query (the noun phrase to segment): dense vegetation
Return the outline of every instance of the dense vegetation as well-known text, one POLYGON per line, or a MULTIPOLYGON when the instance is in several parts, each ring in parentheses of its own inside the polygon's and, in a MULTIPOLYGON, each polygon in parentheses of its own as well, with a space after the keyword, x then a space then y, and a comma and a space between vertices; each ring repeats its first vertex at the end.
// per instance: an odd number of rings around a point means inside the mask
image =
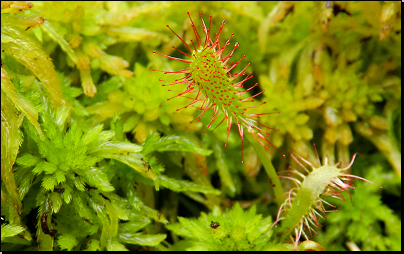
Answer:
POLYGON ((1 216, 1 250, 290 250, 294 248, 301 250, 401 250, 401 2, 121 2, 1 2, 1 216), (201 12, 207 24, 211 15, 211 36, 214 40, 223 20, 227 20, 220 36, 222 46, 234 32, 227 54, 239 43, 230 61, 235 62, 246 56, 231 72, 238 73, 250 62, 247 72, 253 71, 253 77, 244 82, 244 89, 260 84, 242 95, 246 98, 266 90, 254 99, 256 104, 266 101, 254 113, 281 112, 260 116, 259 123, 274 128, 267 139, 287 157, 283 158, 272 146, 265 149, 246 131, 243 147, 245 164, 241 164, 241 139, 235 124, 229 134, 224 123, 212 131, 203 132, 212 119, 211 110, 195 121, 202 103, 176 111, 190 103, 190 99, 182 96, 166 101, 186 88, 185 84, 161 86, 186 75, 180 73, 167 75, 153 70, 175 71, 187 68, 187 63, 171 60, 152 53, 183 57, 173 46, 189 54, 182 42, 168 29, 166 24, 188 43, 196 38, 187 11, 203 36, 201 12), (322 186, 318 178, 311 178, 319 168, 334 172, 322 186), (381 187, 356 179, 353 187, 352 176, 362 177, 381 187), (352 165, 351 160, 356 152, 366 158, 358 156, 352 165))

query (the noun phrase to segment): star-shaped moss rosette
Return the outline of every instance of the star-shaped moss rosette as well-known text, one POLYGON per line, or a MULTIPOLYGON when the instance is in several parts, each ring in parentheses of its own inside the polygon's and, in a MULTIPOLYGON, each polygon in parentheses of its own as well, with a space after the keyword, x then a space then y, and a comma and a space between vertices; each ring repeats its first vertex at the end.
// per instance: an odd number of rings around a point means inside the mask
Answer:
POLYGON ((169 250, 183 250, 206 251, 219 251, 264 250, 271 246, 270 239, 272 235, 268 230, 273 222, 270 216, 263 218, 261 214, 256 214, 256 208, 253 206, 244 212, 239 203, 236 203, 232 209, 226 212, 221 212, 220 208, 216 206, 211 213, 207 214, 202 212, 198 219, 193 219, 178 217, 179 222, 165 226, 176 235, 184 237, 184 239, 170 247, 169 250))
MULTIPOLYGON (((119 219, 127 221, 137 221, 133 217, 141 215, 162 223, 168 222, 162 213, 144 204, 136 191, 134 181, 153 186, 159 191, 159 185, 177 192, 185 191, 200 192, 206 194, 219 195, 220 191, 185 180, 171 178, 160 174, 164 170, 151 155, 155 151, 186 151, 208 155, 211 151, 201 148, 188 139, 176 136, 166 136, 161 138, 156 134, 150 137, 142 146, 127 142, 111 139, 115 135, 114 131, 106 131, 101 124, 88 129, 85 124, 78 124, 84 120, 71 114, 65 106, 54 111, 45 97, 37 91, 30 97, 40 109, 40 125, 44 134, 43 140, 29 121, 23 123, 25 139, 33 143, 28 144, 24 142, 14 167, 15 183, 18 188, 19 199, 25 201, 22 213, 27 214, 29 210, 38 208, 36 234, 40 250, 52 250, 54 237, 57 237, 60 249, 75 249, 83 239, 90 236, 89 244, 94 241, 95 249, 122 250, 126 249, 122 243, 153 246, 158 244, 167 236, 163 234, 151 235, 136 232, 139 226, 131 222, 120 227, 119 219), (125 189, 125 198, 119 196, 114 192, 121 188, 125 189), (82 231, 78 231, 69 224, 75 220, 82 231), (116 178, 123 180, 117 184, 116 178), (58 223, 53 223, 52 218, 56 219, 58 223), (65 218, 70 216, 71 220, 65 220, 65 218), (119 164, 110 163, 112 160, 119 164)), ((115 118, 114 129, 123 129, 115 118)), ((7 232, 7 241, 16 236, 7 232)), ((6 212, 7 219, 14 214, 6 212)))

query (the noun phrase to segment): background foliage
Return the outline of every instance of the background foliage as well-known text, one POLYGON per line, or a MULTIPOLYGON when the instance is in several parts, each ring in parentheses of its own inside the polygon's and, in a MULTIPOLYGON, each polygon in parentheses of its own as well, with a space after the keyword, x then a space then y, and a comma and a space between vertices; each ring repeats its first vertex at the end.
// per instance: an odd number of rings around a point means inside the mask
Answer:
MULTIPOLYGON (((190 12, 197 28, 201 31, 200 11, 206 20, 212 14, 212 32, 218 32, 222 20, 227 20, 221 36, 228 39, 233 32, 232 44, 241 43, 233 55, 235 61, 246 55, 245 63, 250 62, 254 77, 245 83, 245 89, 258 82, 265 92, 257 99, 268 103, 256 109, 265 112, 282 112, 261 117, 261 123, 279 129, 271 133, 271 142, 286 154, 290 149, 307 159, 315 157, 311 143, 316 143, 322 158, 348 165, 353 153, 360 152, 367 159, 357 158, 351 172, 382 186, 383 190, 359 181, 353 195, 354 205, 331 201, 340 211, 327 214, 323 229, 312 239, 327 250, 401 250, 401 6, 399 2, 126 2, 2 2, 1 25, 2 60, 1 87, 1 208, 2 220, 1 250, 202 250, 206 249, 239 250, 274 250, 289 249, 289 245, 278 245, 269 228, 277 213, 278 207, 271 187, 255 151, 248 143, 244 143, 244 166, 240 162, 240 142, 236 128, 231 131, 227 149, 223 147, 227 134, 223 125, 213 132, 201 133, 211 119, 207 114, 198 122, 190 123, 196 116, 197 107, 175 111, 190 102, 186 98, 166 99, 175 96, 158 79, 173 80, 183 76, 167 75, 152 70, 177 70, 185 68, 184 64, 152 54, 153 50, 177 57, 171 46, 181 47, 181 42, 166 28, 167 24, 188 42, 194 36, 186 12, 190 12), (214 221, 221 224, 216 229, 210 226, 214 221)), ((267 151, 278 173, 294 163, 290 158, 284 159, 273 149, 267 151)), ((307 243, 300 249, 317 249, 307 243)), ((290 182, 284 181, 284 189, 290 188, 290 182)), ((239 65, 234 72, 239 71, 246 65, 239 65)))

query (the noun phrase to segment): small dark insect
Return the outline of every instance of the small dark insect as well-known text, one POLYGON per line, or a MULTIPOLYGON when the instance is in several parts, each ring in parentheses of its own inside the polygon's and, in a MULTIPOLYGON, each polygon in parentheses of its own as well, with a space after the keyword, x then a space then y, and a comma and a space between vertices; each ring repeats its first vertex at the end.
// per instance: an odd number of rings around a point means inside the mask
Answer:
POLYGON ((217 222, 213 222, 212 220, 210 225, 212 229, 213 227, 215 229, 221 225, 217 222))
POLYGON ((144 161, 143 158, 141 158, 139 159, 143 162, 141 162, 143 167, 145 167, 146 168, 147 166, 147 171, 151 169, 151 168, 148 162, 144 161))

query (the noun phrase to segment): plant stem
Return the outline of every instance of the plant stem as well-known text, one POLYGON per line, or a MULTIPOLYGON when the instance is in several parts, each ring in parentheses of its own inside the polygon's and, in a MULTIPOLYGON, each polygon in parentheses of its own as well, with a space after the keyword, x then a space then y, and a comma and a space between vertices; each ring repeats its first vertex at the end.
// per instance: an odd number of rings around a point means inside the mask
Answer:
POLYGON ((264 166, 266 172, 269 178, 270 183, 274 190, 275 195, 278 203, 280 202, 280 198, 281 196, 284 192, 276 171, 267 153, 266 154, 266 149, 261 145, 251 133, 245 131, 245 135, 249 142, 251 143, 257 154, 264 166))

